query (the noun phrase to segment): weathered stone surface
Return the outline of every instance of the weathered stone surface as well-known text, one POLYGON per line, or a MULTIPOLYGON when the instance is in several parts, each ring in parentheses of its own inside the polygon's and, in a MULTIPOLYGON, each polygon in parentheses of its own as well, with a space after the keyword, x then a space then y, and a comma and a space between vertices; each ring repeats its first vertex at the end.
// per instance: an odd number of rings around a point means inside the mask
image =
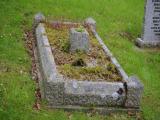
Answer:
POLYGON ((137 41, 137 45, 140 47, 160 47, 160 0, 146 0, 145 15, 144 23, 143 32, 142 38, 138 38, 137 41))
POLYGON ((84 81, 70 80, 69 82, 69 80, 65 82, 65 91, 69 94, 95 94, 103 96, 103 95, 108 96, 106 95, 111 95, 115 92, 119 90, 119 88, 123 88, 123 83, 113 82, 114 83, 110 82, 98 82, 84 81))
POLYGON ((42 91, 43 89, 44 91, 42 92, 44 97, 49 103, 49 105, 58 105, 63 103, 63 98, 64 86, 64 82, 63 84, 62 80, 58 74, 56 68, 56 66, 52 53, 45 30, 44 26, 41 22, 37 27, 36 32, 37 45, 38 51, 38 55, 40 59, 39 59, 41 70, 40 69, 42 76, 43 82, 40 84, 44 84, 40 86, 42 91))
POLYGON ((130 77, 129 77, 127 85, 128 90, 127 93, 127 99, 125 103, 125 106, 130 108, 139 107, 140 105, 140 101, 142 96, 143 88, 142 82, 141 84, 139 80, 136 76, 132 76, 130 77))
POLYGON ((97 110, 98 108, 97 107, 103 107, 106 111, 108 107, 115 107, 115 108, 124 106, 124 102, 126 108, 132 108, 137 109, 140 105, 140 99, 142 94, 143 88, 142 84, 135 78, 133 77, 128 78, 127 74, 124 71, 122 67, 121 67, 116 59, 105 45, 100 37, 96 31, 92 28, 95 36, 108 56, 109 56, 111 60, 116 66, 122 76, 124 81, 127 82, 128 90, 127 94, 126 95, 125 89, 123 83, 117 82, 97 82, 85 81, 67 80, 60 76, 56 68, 56 66, 53 55, 52 54, 51 48, 49 44, 48 39, 46 35, 44 26, 41 22, 36 29, 37 46, 40 65, 42 78, 43 79, 42 86, 45 89, 42 89, 44 94, 44 98, 47 100, 50 107, 59 108, 67 108, 69 109, 70 107, 74 109, 74 107, 82 108, 83 110, 82 106, 84 106, 86 110, 87 109, 95 107, 97 110), (117 92, 120 88, 124 90, 125 91, 121 94, 117 94, 119 93, 117 92))
POLYGON ((84 24, 88 25, 94 29, 95 31, 96 29, 96 22, 93 18, 89 17, 90 18, 85 19, 84 24))
POLYGON ((79 105, 92 106, 96 105, 97 106, 122 106, 124 102, 125 97, 125 93, 124 93, 121 95, 120 95, 115 99, 112 95, 120 89, 118 88, 122 88, 123 90, 123 83, 119 83, 99 82, 79 81, 75 81, 77 80, 73 81, 65 82, 65 92, 64 103, 67 105, 79 105))
POLYGON ((42 13, 37 13, 34 17, 34 23, 33 27, 36 28, 37 27, 39 23, 41 23, 45 22, 46 18, 45 17, 42 13))
POLYGON ((64 82, 45 82, 45 97, 48 102, 49 106, 62 105, 65 103, 63 102, 64 96, 64 82))
POLYGON ((84 31, 80 32, 78 32, 75 28, 71 28, 70 31, 70 51, 73 52, 77 51, 78 50, 82 50, 86 52, 90 51, 89 50, 89 36, 88 32, 84 29, 84 31))
POLYGON ((65 94, 64 99, 64 104, 67 105, 79 105, 89 107, 105 106, 111 107, 116 106, 114 107, 122 106, 124 102, 125 97, 124 95, 119 98, 120 99, 114 100, 112 96, 108 95, 104 97, 99 96, 101 95, 83 94, 85 95, 81 94, 65 94))
POLYGON ((48 38, 47 38, 45 29, 43 24, 39 24, 36 30, 37 45, 40 59, 40 61, 43 72, 44 75, 47 80, 52 80, 57 77, 57 73, 56 66, 52 53, 49 42, 48 43, 48 38))

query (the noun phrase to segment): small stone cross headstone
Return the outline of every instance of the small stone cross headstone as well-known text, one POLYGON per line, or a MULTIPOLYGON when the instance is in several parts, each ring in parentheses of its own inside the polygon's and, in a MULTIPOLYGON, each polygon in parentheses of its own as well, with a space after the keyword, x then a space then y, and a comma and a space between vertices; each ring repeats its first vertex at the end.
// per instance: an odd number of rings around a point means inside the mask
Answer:
POLYGON ((136 42, 139 47, 160 47, 160 0, 146 0, 145 15, 144 22, 143 33, 142 38, 138 38, 136 42))

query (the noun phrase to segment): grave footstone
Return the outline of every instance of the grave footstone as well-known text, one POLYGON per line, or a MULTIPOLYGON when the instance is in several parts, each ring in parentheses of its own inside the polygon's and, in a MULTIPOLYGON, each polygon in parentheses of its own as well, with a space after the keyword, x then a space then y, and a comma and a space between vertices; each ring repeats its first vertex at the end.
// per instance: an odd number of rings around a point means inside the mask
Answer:
POLYGON ((138 38, 136 42, 139 47, 160 47, 160 0, 146 0, 145 15, 144 19, 143 34, 141 38, 138 38))
POLYGON ((89 51, 89 34, 86 30, 85 28, 84 31, 80 32, 75 29, 76 28, 71 28, 70 33, 70 51, 72 52, 76 52, 77 50, 81 50, 87 52, 89 51))

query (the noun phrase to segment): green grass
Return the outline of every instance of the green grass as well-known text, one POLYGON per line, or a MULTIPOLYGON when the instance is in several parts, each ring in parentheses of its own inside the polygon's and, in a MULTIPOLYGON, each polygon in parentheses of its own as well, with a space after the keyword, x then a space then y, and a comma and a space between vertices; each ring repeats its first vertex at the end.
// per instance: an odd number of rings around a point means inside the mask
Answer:
POLYGON ((35 120, 43 120, 47 119, 52 120, 63 120, 67 119, 76 120, 98 120, 102 119, 109 120, 127 120, 130 118, 125 115, 120 115, 102 116, 98 115, 90 116, 86 114, 82 113, 73 112, 72 114, 65 112, 61 110, 48 110, 43 107, 40 111, 36 111, 31 108, 34 102, 34 94, 35 84, 31 77, 30 73, 31 67, 31 61, 29 55, 27 54, 23 38, 24 33, 23 28, 27 29, 31 29, 32 22, 34 14, 40 11, 44 13, 48 18, 59 19, 78 20, 80 21, 84 19, 89 16, 91 16, 96 19, 97 23, 97 29, 106 44, 111 50, 129 75, 137 74, 145 86, 145 90, 142 102, 142 114, 144 119, 149 120, 158 120, 160 115, 160 51, 152 52, 140 50, 135 47, 133 42, 135 38, 139 36, 141 33, 144 9, 144 0, 72 0, 0 0, 0 5, 0 73, 0 96, 0 120, 26 120, 30 119, 35 120))

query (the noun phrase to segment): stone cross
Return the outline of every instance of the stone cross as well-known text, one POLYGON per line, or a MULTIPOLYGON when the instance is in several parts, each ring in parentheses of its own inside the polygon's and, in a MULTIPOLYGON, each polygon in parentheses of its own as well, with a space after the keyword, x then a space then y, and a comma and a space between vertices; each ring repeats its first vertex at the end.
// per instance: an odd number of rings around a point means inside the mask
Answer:
POLYGON ((145 15, 144 20, 143 33, 142 38, 138 38, 136 42, 139 47, 160 47, 160 0, 146 0, 145 15))

